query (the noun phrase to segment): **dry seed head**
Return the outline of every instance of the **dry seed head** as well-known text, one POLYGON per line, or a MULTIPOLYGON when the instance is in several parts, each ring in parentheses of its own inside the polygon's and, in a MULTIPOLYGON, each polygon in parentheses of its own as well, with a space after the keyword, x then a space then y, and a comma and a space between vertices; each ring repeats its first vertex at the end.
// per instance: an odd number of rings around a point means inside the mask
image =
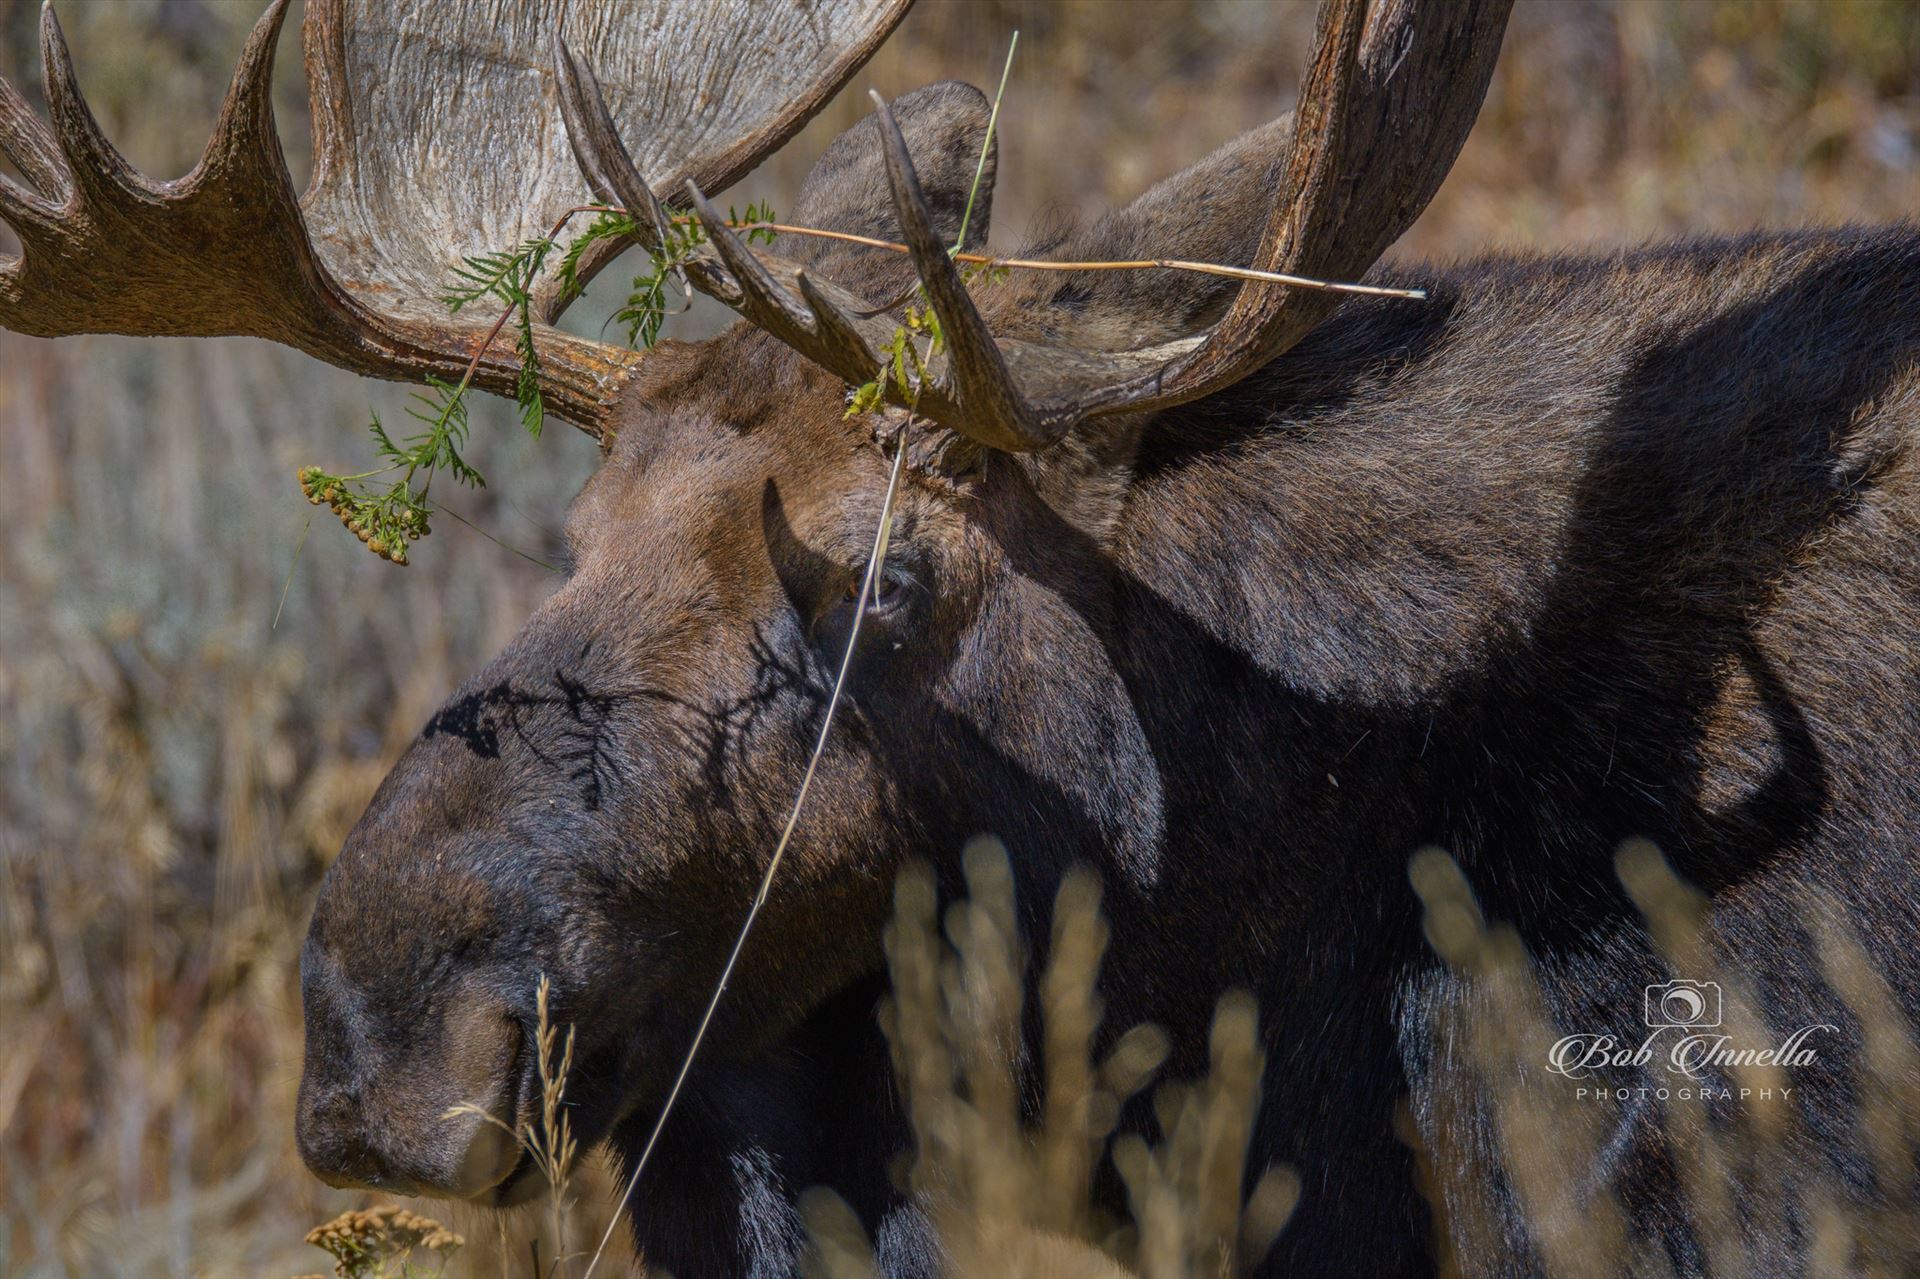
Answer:
POLYGON ((385 541, 379 537, 371 537, 366 543, 369 549, 377 556, 384 556, 388 549, 385 541))
POLYGON ((390 1204, 373 1208, 346 1212, 308 1232, 305 1241, 333 1255, 339 1263, 335 1270, 342 1275, 361 1273, 366 1261, 405 1256, 418 1248, 445 1254, 463 1246, 464 1238, 434 1220, 390 1204))
POLYGON ((1293 1168, 1271 1168, 1261 1177, 1248 1198, 1240 1223, 1242 1256, 1256 1265, 1264 1258, 1297 1206, 1301 1192, 1301 1180, 1293 1168))

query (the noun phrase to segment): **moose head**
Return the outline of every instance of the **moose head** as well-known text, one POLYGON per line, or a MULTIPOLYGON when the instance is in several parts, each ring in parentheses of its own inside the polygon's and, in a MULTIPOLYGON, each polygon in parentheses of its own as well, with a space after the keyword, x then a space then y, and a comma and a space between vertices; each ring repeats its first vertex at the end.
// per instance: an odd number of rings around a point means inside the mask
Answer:
MULTIPOLYGON (((0 145, 29 185, 0 178, 0 209, 25 248, 0 270, 0 323, 29 333, 254 334, 374 377, 457 377, 487 333, 433 301, 460 256, 513 244, 592 196, 630 211, 656 248, 673 216, 694 216, 706 232, 685 276, 744 319, 713 339, 632 352, 550 328, 568 300, 551 274, 536 284, 544 390, 554 410, 601 440, 604 458, 567 515, 570 573, 509 646, 437 712, 376 794, 322 885, 302 961, 307 1040, 297 1132, 306 1163, 327 1182, 509 1204, 539 1189, 530 1164, 503 1134, 538 1107, 531 1033, 536 983, 551 980, 556 1020, 576 1026, 575 1133, 631 1153, 671 1079, 786 819, 860 609, 846 696, 782 871, 714 1021, 688 1126, 787 1133, 785 1182, 830 1174, 777 1092, 826 1098, 806 1063, 851 1061, 871 1012, 894 870, 910 856, 948 867, 970 833, 1003 835, 1034 901, 1073 862, 1093 863, 1148 902, 1177 824, 1148 720, 1180 700, 1179 681, 1140 684, 1152 647, 1134 622, 1178 613, 1177 600, 1143 600, 1118 565, 1160 553, 1122 518, 1161 419, 1205 424, 1205 403, 1276 360, 1333 312, 1334 294, 1209 276, 1081 271, 964 282, 948 250, 986 240, 994 169, 983 95, 949 83, 901 97, 835 140, 806 179, 790 222, 907 245, 909 251, 786 235, 767 252, 747 246, 708 201, 786 139, 863 63, 902 15, 905 0, 709 5, 481 4, 308 0, 305 37, 315 139, 312 187, 297 200, 279 152, 267 87, 285 0, 276 0, 254 32, 202 163, 178 182, 149 182, 116 155, 87 111, 51 8, 43 23, 50 129, 0 82, 0 145), (904 302, 918 295, 940 320, 944 348, 910 393, 849 419, 848 387, 873 378, 904 302), (872 591, 859 590, 897 449, 906 451, 889 550, 872 591)), ((1062 261, 1180 257, 1339 280, 1362 274, 1425 206, 1461 147, 1492 72, 1506 0, 1325 0, 1298 109, 1035 253, 1062 261)), ((476 385, 509 392, 519 370, 505 340, 480 353, 476 385)), ((690 1138, 674 1162, 689 1180, 741 1181, 721 1141, 710 1173, 690 1138)))

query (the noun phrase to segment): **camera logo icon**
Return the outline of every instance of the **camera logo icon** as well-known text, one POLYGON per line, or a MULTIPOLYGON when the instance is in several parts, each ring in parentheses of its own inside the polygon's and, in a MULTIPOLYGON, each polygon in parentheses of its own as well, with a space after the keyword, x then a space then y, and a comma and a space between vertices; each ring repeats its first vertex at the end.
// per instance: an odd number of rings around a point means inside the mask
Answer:
POLYGON ((1722 1022, 1721 986, 1713 981, 1699 982, 1686 979, 1676 979, 1669 982, 1645 986, 1645 1024, 1654 1029, 1698 1029, 1719 1027, 1722 1022))

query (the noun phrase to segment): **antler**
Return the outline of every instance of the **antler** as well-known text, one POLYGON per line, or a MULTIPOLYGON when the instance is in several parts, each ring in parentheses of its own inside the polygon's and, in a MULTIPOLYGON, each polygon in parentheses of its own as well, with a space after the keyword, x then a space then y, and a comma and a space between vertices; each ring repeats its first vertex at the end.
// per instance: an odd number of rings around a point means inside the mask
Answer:
MULTIPOLYGON (((1512 0, 1470 0, 1452 5, 1431 0, 1382 0, 1362 22, 1360 0, 1333 0, 1320 11, 1314 58, 1303 84, 1285 176, 1254 264, 1257 269, 1334 279, 1356 279, 1405 231, 1424 209, 1450 170, 1479 113, 1495 64, 1512 0)), ((1338 295, 1249 283, 1200 348, 1122 398, 1129 408, 1180 403, 1210 394, 1269 362, 1312 330, 1340 301, 1338 295)))
MULTIPOLYGON (((873 379, 896 328, 893 321, 872 313, 871 304, 783 257, 752 252, 712 205, 695 180, 687 180, 683 195, 709 241, 683 258, 689 282, 830 371, 857 385, 873 379)), ((919 412, 997 449, 1033 448, 1030 436, 1007 430, 998 417, 979 412, 972 369, 980 361, 1018 382, 1034 383, 1044 376, 1067 394, 1093 399, 1117 374, 1143 376, 1177 352, 1192 348, 1194 340, 1131 352, 1084 352, 1006 338, 988 340, 975 314, 966 332, 941 309, 950 350, 956 355, 947 374, 923 380, 910 399, 919 412)), ((649 248, 658 249, 666 236, 666 214, 624 146, 592 68, 562 42, 555 51, 561 104, 578 162, 597 195, 636 214, 649 248)), ((900 215, 921 272, 938 306, 956 289, 964 299, 964 286, 941 279, 933 264, 952 275, 952 266, 914 185, 915 199, 900 215)), ((890 171, 899 166, 912 181, 905 144, 883 105, 890 171)), ((905 401, 898 389, 888 384, 888 394, 905 401)))
MULTIPOLYGON (((1376 0, 1325 0, 1278 190, 1253 267, 1267 272, 1348 280, 1362 274, 1425 207, 1465 142, 1491 76, 1511 0, 1376 0)), ((1297 342, 1338 304, 1339 295, 1263 282, 1246 282, 1224 317, 1207 332, 1131 352, 1086 351, 992 335, 932 222, 904 138, 884 102, 878 108, 888 177, 904 240, 945 339, 945 358, 911 394, 921 413, 989 447, 1017 452, 1045 447, 1087 416, 1163 407, 1200 398, 1244 377, 1297 342)), ((858 384, 872 379, 893 331, 892 321, 861 317, 866 304, 772 255, 756 255, 727 229, 696 188, 687 195, 713 246, 691 273, 692 282, 828 369, 858 384)), ((563 53, 562 100, 577 155, 603 196, 632 203, 625 192, 644 189, 583 61, 563 53)))
MULTIPOLYGON (((466 256, 497 251, 542 233, 589 196, 567 158, 544 67, 547 46, 562 25, 614 74, 625 120, 652 119, 662 171, 718 189, 732 183, 801 126, 871 54, 902 16, 910 0, 849 0, 836 6, 544 0, 504 7, 478 0, 395 5, 389 0, 309 0, 304 31, 314 130, 313 181, 296 201, 275 128, 268 87, 286 0, 273 0, 248 39, 211 140, 199 164, 181 180, 157 183, 136 172, 106 139, 83 99, 52 7, 43 10, 42 43, 49 122, 40 121, 13 87, 0 79, 0 147, 32 189, 0 177, 0 212, 23 244, 19 259, 0 258, 0 326, 43 336, 92 333, 267 336, 362 374, 404 380, 459 377, 488 335, 488 320, 450 316, 440 299, 452 269, 466 256)), ((567 303, 551 270, 533 286, 544 391, 554 411, 597 433, 640 355, 549 327, 567 303)), ((473 383, 510 395, 519 369, 509 341, 482 353, 473 383)), ((581 267, 589 276, 620 247, 598 244, 581 267)))

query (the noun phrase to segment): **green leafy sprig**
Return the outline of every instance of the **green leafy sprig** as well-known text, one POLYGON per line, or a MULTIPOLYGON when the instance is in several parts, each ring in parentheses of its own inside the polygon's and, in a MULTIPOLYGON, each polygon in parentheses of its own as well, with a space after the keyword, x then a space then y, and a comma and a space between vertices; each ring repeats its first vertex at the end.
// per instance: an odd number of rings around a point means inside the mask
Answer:
MULTIPOLYGON (((627 327, 627 345, 641 349, 653 347, 669 312, 666 301, 668 285, 696 249, 708 242, 703 226, 692 217, 675 217, 669 221, 662 251, 651 256, 648 270, 633 277, 629 298, 613 318, 627 327)), ((746 228, 746 243, 774 243, 778 233, 765 224, 778 220, 772 206, 755 202, 740 212, 729 206, 728 224, 746 228)))
MULTIPOLYGON (((327 506, 375 554, 399 566, 408 563, 407 544, 429 534, 434 507, 428 497, 433 477, 442 470, 463 486, 485 487, 485 479, 461 454, 470 434, 466 398, 480 359, 477 354, 457 384, 428 375, 426 390, 415 392, 406 410, 422 428, 395 441, 375 413, 367 425, 383 467, 352 474, 332 473, 317 465, 298 468, 297 480, 310 503, 327 506)), ((541 365, 534 332, 533 289, 555 251, 560 253, 557 275, 563 300, 579 296, 585 287, 579 273, 587 251, 598 242, 635 237, 640 226, 630 213, 594 207, 571 211, 548 236, 531 238, 510 250, 463 258, 441 298, 451 314, 490 299, 503 308, 482 350, 511 322, 518 368, 515 397, 524 427, 537 438, 542 432, 547 410, 540 389, 541 365), (559 236, 567 221, 582 211, 596 213, 586 230, 561 248, 559 236)), ((627 324, 629 345, 653 346, 666 316, 666 285, 707 238, 696 219, 682 217, 670 221, 666 243, 650 257, 648 269, 634 278, 632 293, 615 318, 627 324)), ((741 214, 729 208, 729 222, 747 225, 748 243, 771 242, 777 233, 763 225, 777 217, 770 206, 754 203, 741 214)))
POLYGON ((458 314, 463 307, 492 296, 507 306, 515 327, 515 349, 519 364, 515 398, 525 427, 536 438, 542 433, 546 410, 539 388, 539 359, 533 336, 532 291, 549 254, 557 247, 553 236, 530 239, 514 250, 466 258, 453 272, 454 278, 443 298, 450 314, 458 314))
POLYGON ((429 375, 427 389, 414 392, 406 411, 424 427, 395 441, 375 413, 368 424, 379 456, 389 463, 385 468, 351 475, 332 474, 317 466, 302 467, 297 474, 303 492, 311 503, 328 505, 341 522, 377 555, 398 565, 408 564, 407 544, 429 533, 432 509, 427 497, 433 474, 444 469, 462 484, 483 488, 485 480, 460 454, 470 434, 463 388, 429 375), (374 483, 379 477, 398 471, 400 475, 387 485, 374 483))

